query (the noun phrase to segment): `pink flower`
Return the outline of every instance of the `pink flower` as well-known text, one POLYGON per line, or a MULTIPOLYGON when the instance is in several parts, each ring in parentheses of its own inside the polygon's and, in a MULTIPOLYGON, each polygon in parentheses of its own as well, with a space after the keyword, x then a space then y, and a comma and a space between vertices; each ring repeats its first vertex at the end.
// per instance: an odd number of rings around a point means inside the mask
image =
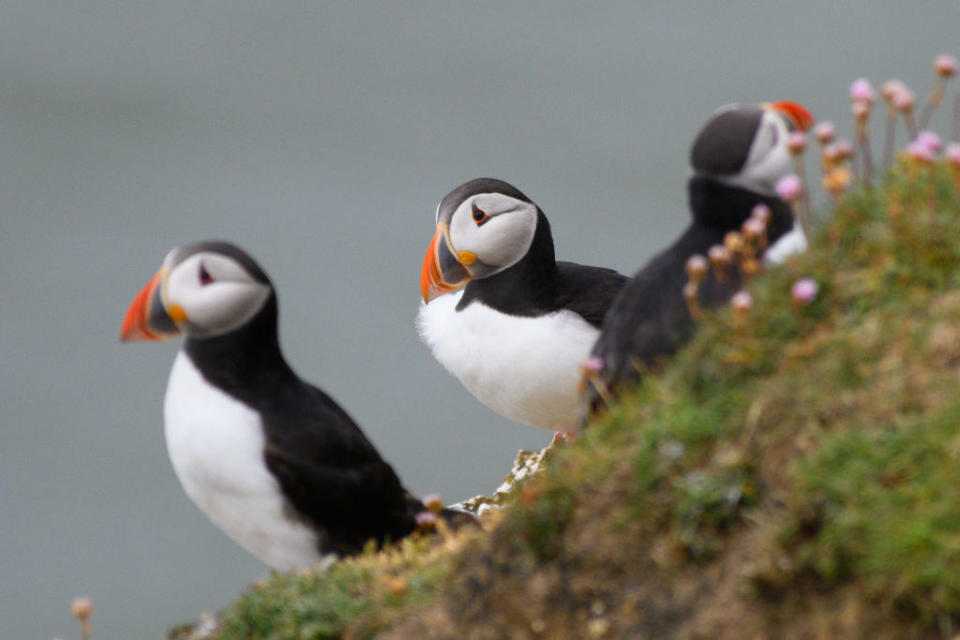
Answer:
POLYGON ((418 528, 431 528, 437 523, 437 515, 433 512, 428 510, 419 512, 415 516, 415 521, 418 528))
POLYGON ((775 185, 775 189, 778 196, 783 200, 787 202, 791 202, 797 199, 802 195, 803 189, 802 183, 798 176, 790 174, 780 178, 775 185))
POLYGON ((914 160, 924 163, 932 163, 934 160, 934 153, 928 146, 916 140, 907 147, 907 155, 914 160))
POLYGON ((428 494, 421 499, 422 504, 429 510, 434 512, 438 512, 442 510, 444 506, 441 497, 437 494, 428 494))
POLYGON ((960 143, 956 142, 952 142, 946 146, 945 153, 947 160, 952 164, 960 168, 960 143))
POLYGON ((806 146, 806 139, 805 134, 801 131, 793 131, 788 134, 786 144, 789 151, 795 155, 802 153, 806 146))
POLYGON ((953 56, 949 54, 939 54, 934 60, 934 70, 941 76, 946 77, 950 77, 956 74, 958 65, 957 59, 953 56))
POLYGON ((804 306, 816 299, 819 289, 817 282, 811 278, 804 278, 795 282, 791 290, 791 299, 794 304, 798 306, 804 306))
POLYGON ((813 130, 814 135, 820 144, 828 144, 836 137, 836 129, 834 123, 829 121, 823 121, 816 125, 813 130))
POLYGON ((599 373, 604 368, 604 359, 597 356, 591 356, 583 363, 583 369, 587 372, 595 374, 599 373))
POLYGON ((742 232, 744 237, 747 241, 755 244, 765 237, 767 224, 760 219, 751 217, 742 224, 742 232))
POLYGON ((896 94, 905 90, 910 91, 902 81, 895 79, 891 79, 884 83, 881 88, 881 94, 885 100, 892 103, 893 99, 896 94))
POLYGON ((852 101, 859 102, 872 103, 875 98, 875 92, 873 87, 867 78, 859 78, 851 84, 850 91, 850 97, 852 101))
POLYGON ((752 295, 746 290, 739 291, 731 297, 731 307, 738 313, 742 313, 751 309, 752 305, 752 295))
POLYGON ((834 143, 834 144, 838 160, 845 160, 851 158, 855 152, 852 144, 848 140, 840 139, 834 143))
POLYGON ((897 111, 908 111, 912 109, 915 103, 915 94, 907 87, 904 85, 894 93, 891 99, 891 104, 897 111))
POLYGON ((756 219, 760 221, 765 225, 769 223, 772 214, 770 208, 765 204, 761 203, 754 206, 750 214, 750 218, 756 219))
POLYGON ((930 149, 931 153, 936 154, 942 147, 942 141, 939 135, 932 131, 928 130, 923 130, 917 134, 916 142, 924 145, 930 149))
POLYGON ((862 121, 867 119, 870 113, 871 105, 869 102, 861 101, 852 102, 851 108, 851 112, 855 119, 862 121))

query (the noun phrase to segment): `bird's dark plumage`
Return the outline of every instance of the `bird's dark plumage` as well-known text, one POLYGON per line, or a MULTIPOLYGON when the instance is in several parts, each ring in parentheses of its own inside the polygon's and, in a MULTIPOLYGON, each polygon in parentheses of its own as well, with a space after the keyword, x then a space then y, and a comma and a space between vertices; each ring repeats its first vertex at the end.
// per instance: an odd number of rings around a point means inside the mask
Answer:
MULTIPOLYGON (((686 281, 685 262, 693 254, 705 254, 712 245, 722 244, 725 234, 740 227, 757 204, 766 204, 772 212, 768 233, 771 244, 792 229, 793 219, 790 207, 776 197, 766 196, 703 176, 695 176, 689 181, 688 194, 693 221, 673 244, 651 259, 620 292, 606 316, 601 334, 591 354, 603 362, 598 377, 608 390, 638 380, 641 368, 656 368, 661 358, 675 352, 688 336, 692 327, 692 319, 682 296, 682 289, 686 281)), ((732 269, 723 282, 717 282, 711 271, 699 288, 700 307, 711 308, 724 303, 742 285, 738 271, 732 269)), ((594 408, 601 399, 595 384, 589 384, 587 405, 594 408)))
MULTIPOLYGON (((372 538, 379 543, 400 540, 416 528, 416 514, 425 510, 423 504, 403 488, 394 470, 380 455, 349 415, 324 392, 300 379, 286 363, 280 351, 277 334, 277 305, 275 293, 271 295, 263 309, 248 324, 228 334, 206 339, 188 338, 184 346, 186 353, 207 381, 260 414, 266 441, 263 461, 279 483, 293 515, 317 531, 319 552, 356 553, 372 538)), ((445 510, 442 516, 459 524, 472 518, 459 512, 445 510)))

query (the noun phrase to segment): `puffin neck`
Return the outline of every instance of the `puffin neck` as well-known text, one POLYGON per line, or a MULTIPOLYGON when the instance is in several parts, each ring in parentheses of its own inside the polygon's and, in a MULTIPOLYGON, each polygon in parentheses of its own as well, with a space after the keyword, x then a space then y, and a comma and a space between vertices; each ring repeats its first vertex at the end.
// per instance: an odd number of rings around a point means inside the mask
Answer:
POLYGON ((520 261, 506 269, 491 276, 470 281, 456 309, 461 310, 475 300, 480 301, 485 305, 513 315, 536 315, 544 311, 552 310, 556 298, 558 273, 550 227, 545 216, 538 207, 535 234, 528 251, 520 261), (518 301, 523 301, 523 309, 518 308, 518 301))
POLYGON ((772 243, 793 228, 793 214, 789 205, 775 196, 764 195, 741 187, 724 184, 707 176, 695 175, 688 181, 688 196, 689 204, 695 223, 723 231, 736 230, 748 219, 754 207, 759 204, 764 204, 771 209, 771 219, 768 231, 768 242, 772 243))
POLYGON ((295 375, 286 362, 280 350, 277 327, 278 306, 275 294, 271 292, 262 309, 245 325, 224 335, 207 338, 187 337, 182 348, 207 381, 229 394, 239 398, 248 398, 251 392, 277 383, 295 375))

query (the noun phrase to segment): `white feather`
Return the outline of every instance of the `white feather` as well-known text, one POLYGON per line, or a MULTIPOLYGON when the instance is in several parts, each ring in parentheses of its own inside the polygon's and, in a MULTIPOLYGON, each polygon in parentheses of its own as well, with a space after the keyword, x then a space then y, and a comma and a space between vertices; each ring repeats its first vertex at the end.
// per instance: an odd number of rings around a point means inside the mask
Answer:
POLYGON ((427 305, 421 305, 417 322, 420 335, 438 361, 484 404, 509 419, 533 426, 559 431, 573 431, 578 420, 580 370, 600 332, 573 311, 564 310, 537 317, 523 317, 504 314, 475 301, 462 311, 456 311, 461 292, 440 296, 427 305))
POLYGON ((207 382, 186 354, 181 351, 176 357, 168 383, 164 406, 166 442, 170 458, 177 476, 190 499, 217 525, 239 544, 272 568, 282 571, 289 571, 312 566, 322 559, 317 547, 317 534, 310 528, 291 517, 278 483, 266 467, 264 457, 265 438, 258 414, 207 382))
POLYGON ((807 240, 803 231, 799 224, 795 223, 793 229, 782 236, 764 252, 764 262, 767 266, 783 264, 790 256, 805 252, 807 248, 807 240))

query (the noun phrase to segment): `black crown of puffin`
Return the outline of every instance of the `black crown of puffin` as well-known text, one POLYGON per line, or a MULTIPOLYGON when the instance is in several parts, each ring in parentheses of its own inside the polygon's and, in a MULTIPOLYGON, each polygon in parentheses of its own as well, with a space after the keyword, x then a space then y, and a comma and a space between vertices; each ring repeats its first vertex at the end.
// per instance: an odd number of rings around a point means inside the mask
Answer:
MULTIPOLYGON (((743 105, 739 104, 729 105, 717 111, 698 133, 690 151, 690 161, 694 170, 699 173, 722 176, 737 174, 743 169, 756 139, 762 129, 771 130, 770 126, 764 127, 764 123, 771 124, 771 117, 779 121, 786 131, 806 131, 815 123, 812 114, 800 104, 790 101, 778 101, 759 104, 743 105)), ((767 142, 777 143, 775 139, 767 142)))

